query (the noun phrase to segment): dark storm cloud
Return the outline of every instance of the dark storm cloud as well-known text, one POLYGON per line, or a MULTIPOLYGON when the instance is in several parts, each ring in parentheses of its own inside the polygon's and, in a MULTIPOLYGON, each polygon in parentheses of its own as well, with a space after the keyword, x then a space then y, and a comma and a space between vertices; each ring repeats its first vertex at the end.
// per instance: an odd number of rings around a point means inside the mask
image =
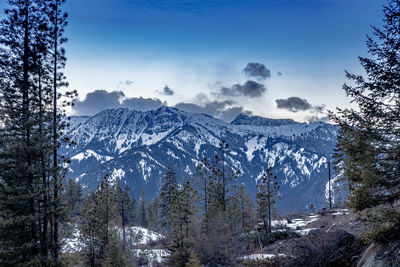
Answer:
POLYGON ((313 112, 318 113, 323 113, 325 109, 326 106, 324 105, 317 105, 313 106, 313 112))
POLYGON ((76 114, 81 115, 93 115, 99 112, 109 108, 116 108, 120 106, 120 99, 126 97, 122 91, 116 91, 108 92, 105 90, 95 90, 95 91, 88 93, 83 101, 75 101, 75 105, 73 107, 76 114))
POLYGON ((248 80, 244 85, 236 84, 231 87, 232 88, 222 87, 220 93, 225 96, 245 96, 251 98, 259 97, 263 95, 266 91, 266 89, 264 85, 251 80, 248 80))
POLYGON ((326 116, 321 117, 314 115, 313 116, 309 116, 305 117, 305 120, 310 123, 313 122, 320 122, 329 123, 330 121, 330 119, 326 116))
POLYGON ((105 90, 96 90, 87 94, 85 99, 81 101, 75 101, 75 106, 74 104, 73 109, 77 115, 93 115, 106 109, 115 108, 127 108, 137 110, 145 111, 158 108, 167 103, 165 103, 158 99, 146 98, 126 98, 124 93, 121 91, 116 91, 108 92, 105 90))
MULTIPOLYGON (((104 110, 114 108, 127 108, 133 110, 147 111, 156 109, 168 104, 156 98, 126 98, 124 93, 120 91, 107 92, 106 90, 95 90, 95 91, 88 93, 85 99, 81 101, 76 101, 73 107, 75 114, 80 115, 94 115, 104 110)), ((198 94, 193 101, 196 103, 186 102, 182 102, 175 105, 175 107, 184 111, 201 114, 202 113, 221 119, 228 122, 232 121, 237 115, 241 114, 252 115, 251 111, 246 110, 242 107, 237 105, 234 101, 230 100, 218 101, 210 101, 206 94, 198 94)))
POLYGON ((182 102, 175 105, 175 107, 184 111, 188 112, 197 113, 201 113, 209 115, 223 120, 229 122, 238 116, 237 115, 241 114, 252 115, 251 111, 246 110, 242 107, 238 106, 235 106, 235 102, 230 100, 220 101, 209 101, 205 95, 200 94, 196 97, 198 102, 201 102, 201 104, 188 103, 182 102))
POLYGON ((247 64, 247 65, 243 70, 243 71, 246 75, 250 77, 254 77, 258 79, 266 79, 271 77, 271 72, 264 64, 258 63, 253 63, 251 62, 247 64))
POLYGON ((152 110, 156 109, 162 106, 166 105, 166 102, 162 102, 160 99, 154 98, 144 98, 140 97, 138 98, 127 98, 122 101, 121 106, 121 107, 130 109, 135 110, 145 111, 152 110))
POLYGON ((314 106, 309 103, 306 99, 304 99, 297 97, 290 97, 286 99, 278 99, 276 100, 277 108, 282 109, 286 109, 292 112, 305 111, 311 111, 315 113, 321 113, 324 111, 325 107, 324 105, 318 105, 314 106))
POLYGON ((166 85, 161 92, 157 90, 156 92, 158 92, 160 94, 168 96, 174 95, 174 91, 166 85))

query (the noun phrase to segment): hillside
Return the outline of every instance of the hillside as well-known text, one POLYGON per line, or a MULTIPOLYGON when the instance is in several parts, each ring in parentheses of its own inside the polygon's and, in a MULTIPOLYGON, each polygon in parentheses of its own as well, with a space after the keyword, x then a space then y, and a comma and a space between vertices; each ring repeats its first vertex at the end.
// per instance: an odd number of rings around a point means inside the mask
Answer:
POLYGON ((325 207, 325 190, 328 177, 327 166, 327 158, 331 157, 336 141, 337 130, 335 126, 321 122, 299 123, 292 120, 278 120, 240 115, 230 124, 203 114, 188 113, 174 108, 164 107, 146 112, 134 111, 126 109, 112 109, 103 111, 91 117, 73 117, 71 127, 66 134, 77 144, 71 147, 63 146, 63 152, 73 160, 67 177, 78 180, 88 189, 94 189, 105 174, 109 173, 113 180, 129 185, 137 198, 143 189, 148 198, 154 197, 160 186, 160 179, 168 163, 176 170, 180 181, 192 175, 198 162, 204 157, 211 159, 217 153, 220 140, 225 139, 230 146, 231 151, 227 162, 241 173, 237 184, 244 184, 249 194, 255 196, 255 185, 263 168, 272 167, 281 185, 279 206, 280 212, 304 211, 309 203, 313 203, 319 208, 325 207))

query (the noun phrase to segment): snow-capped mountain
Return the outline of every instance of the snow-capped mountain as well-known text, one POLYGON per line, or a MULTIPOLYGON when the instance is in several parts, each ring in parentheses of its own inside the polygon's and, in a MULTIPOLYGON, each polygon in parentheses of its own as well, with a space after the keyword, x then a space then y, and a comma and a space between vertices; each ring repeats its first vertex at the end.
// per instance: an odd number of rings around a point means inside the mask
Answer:
POLYGON ((188 113, 174 108, 162 107, 156 110, 145 112, 122 109, 112 109, 103 111, 91 117, 73 117, 71 126, 66 134, 77 144, 71 147, 63 147, 64 153, 72 159, 68 178, 78 179, 88 188, 94 189, 107 172, 114 181, 129 185, 137 198, 144 191, 147 198, 152 198, 158 192, 162 175, 168 164, 174 168, 180 181, 194 173, 196 164, 204 157, 211 158, 217 153, 220 140, 225 139, 230 147, 229 164, 240 170, 239 184, 243 183, 250 194, 254 196, 256 192, 256 183, 263 169, 272 167, 281 184, 280 194, 281 198, 278 204, 279 209, 283 212, 304 210, 307 204, 312 203, 318 207, 325 206, 325 186, 328 178, 327 157, 331 157, 336 141, 337 130, 335 126, 321 122, 299 123, 292 120, 278 120, 240 115, 230 124, 203 114, 188 113))

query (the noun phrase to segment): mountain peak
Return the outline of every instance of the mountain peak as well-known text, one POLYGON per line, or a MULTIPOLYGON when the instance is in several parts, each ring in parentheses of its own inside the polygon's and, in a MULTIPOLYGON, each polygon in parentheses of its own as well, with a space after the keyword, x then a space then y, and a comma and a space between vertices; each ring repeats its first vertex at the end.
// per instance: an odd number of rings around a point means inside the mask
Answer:
POLYGON ((268 127, 281 126, 294 124, 298 123, 291 119, 276 119, 266 118, 258 116, 248 116, 243 114, 239 114, 231 123, 233 125, 242 125, 263 126, 270 126, 268 127))

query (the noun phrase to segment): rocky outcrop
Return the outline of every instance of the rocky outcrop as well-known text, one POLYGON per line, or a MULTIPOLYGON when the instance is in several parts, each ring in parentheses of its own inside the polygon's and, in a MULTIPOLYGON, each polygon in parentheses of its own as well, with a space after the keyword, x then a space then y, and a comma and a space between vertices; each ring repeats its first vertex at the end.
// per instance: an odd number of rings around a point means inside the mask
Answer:
POLYGON ((365 247, 361 239, 343 230, 336 230, 328 231, 321 229, 311 231, 308 235, 303 237, 285 240, 268 247, 263 253, 278 255, 286 255, 283 257, 276 257, 266 260, 262 263, 258 262, 257 265, 248 265, 251 266, 342 266, 354 266, 359 256, 365 247))
POLYGON ((379 267, 396 266, 400 266, 400 241, 395 241, 388 244, 371 243, 362 255, 356 267, 379 267))

